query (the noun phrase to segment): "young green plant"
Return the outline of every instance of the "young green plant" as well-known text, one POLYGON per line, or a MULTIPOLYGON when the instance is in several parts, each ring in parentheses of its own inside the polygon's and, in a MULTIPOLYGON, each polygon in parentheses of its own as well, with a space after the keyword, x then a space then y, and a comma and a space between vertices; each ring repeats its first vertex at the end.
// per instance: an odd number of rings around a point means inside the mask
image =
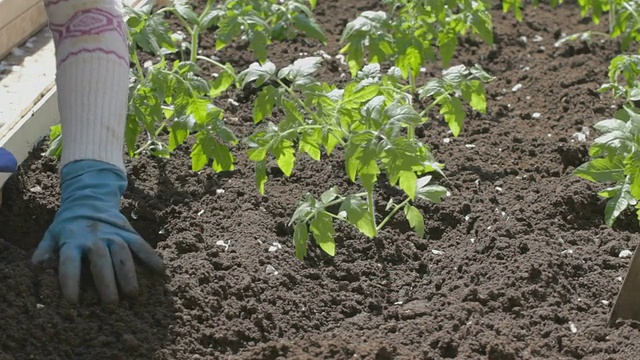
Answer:
MULTIPOLYGON (((353 194, 340 194, 337 188, 328 189, 317 199, 310 194, 306 196, 292 216, 290 223, 294 228, 294 240, 297 256, 302 259, 307 253, 307 243, 310 233, 320 248, 330 255, 335 255, 334 220, 345 221, 372 239, 394 215, 401 210, 412 227, 420 236, 424 236, 424 218, 413 202, 423 200, 439 203, 447 193, 446 188, 431 183, 433 172, 442 175, 442 165, 436 161, 428 146, 415 136, 415 128, 428 120, 414 108, 413 96, 406 92, 400 69, 394 67, 382 74, 379 64, 368 64, 342 87, 318 81, 313 77, 322 64, 321 57, 306 57, 278 70, 270 61, 255 63, 238 75, 239 86, 245 87, 251 84, 260 89, 253 106, 254 122, 260 126, 248 139, 249 157, 255 164, 256 185, 263 195, 267 178, 267 161, 272 157, 285 176, 291 176, 298 155, 304 154, 317 161, 321 160, 322 154, 342 156, 345 172, 349 180, 362 186, 363 191, 353 194), (375 187, 381 176, 385 177, 390 185, 399 187, 407 197, 398 203, 390 199, 386 209, 387 213, 380 221, 375 209, 375 187), (277 122, 267 120, 273 117, 274 109, 279 109, 283 115, 277 122)), ((468 69, 462 65, 453 69, 441 82, 427 84, 424 97, 437 94, 443 103, 452 102, 456 92, 462 88, 479 109, 485 107, 483 86, 462 86, 466 79, 468 83, 482 71, 481 79, 489 77, 480 68, 468 69)))
POLYGON ((610 62, 609 73, 610 82, 600 88, 600 92, 611 91, 614 97, 622 98, 626 100, 623 108, 617 111, 612 118, 600 121, 593 126, 603 134, 595 139, 589 150, 590 160, 580 166, 574 171, 574 175, 590 181, 608 185, 609 186, 597 194, 607 199, 604 217, 605 223, 612 227, 619 215, 630 207, 635 207, 640 222, 640 154, 640 111, 633 103, 640 100, 640 55, 619 55, 610 62))
POLYGON ((339 42, 344 45, 340 52, 344 54, 353 77, 366 63, 384 63, 388 61, 401 70, 402 78, 409 79, 411 91, 416 92, 416 81, 421 69, 426 63, 435 62, 438 52, 444 66, 448 67, 458 44, 458 36, 464 36, 470 32, 478 35, 489 45, 493 44, 492 18, 489 11, 492 5, 491 1, 443 0, 386 0, 382 2, 389 6, 389 11, 365 11, 346 25, 339 42))

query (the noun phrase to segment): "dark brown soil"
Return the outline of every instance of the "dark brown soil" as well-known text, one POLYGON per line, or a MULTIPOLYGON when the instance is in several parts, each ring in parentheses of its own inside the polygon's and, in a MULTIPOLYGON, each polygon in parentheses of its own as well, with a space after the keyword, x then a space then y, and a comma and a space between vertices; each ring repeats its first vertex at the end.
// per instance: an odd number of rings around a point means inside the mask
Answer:
MULTIPOLYGON (((611 230, 603 225, 604 202, 596 196, 597 187, 571 176, 570 171, 587 159, 587 145, 594 137, 593 130, 585 143, 573 141, 572 134, 612 114, 611 99, 594 91, 606 80, 608 62, 618 51, 614 42, 552 46, 562 32, 569 34, 592 27, 571 4, 554 10, 526 8, 524 23, 494 10, 496 44, 494 48, 468 41, 460 48, 455 63, 480 64, 498 79, 489 86, 489 115, 471 114, 462 135, 446 144, 447 128, 439 118, 424 126, 424 136, 447 167, 445 184, 453 194, 441 205, 422 206, 427 216, 427 239, 419 239, 399 216, 374 240, 368 240, 349 227, 339 226, 337 257, 330 259, 313 246, 310 260, 297 261, 286 222, 305 191, 318 193, 333 185, 349 186, 341 168, 339 159, 319 163, 300 159, 290 179, 272 171, 266 197, 259 196, 253 181, 253 167, 239 149, 237 171, 219 174, 207 170, 193 174, 186 146, 168 160, 143 157, 128 162, 130 184, 122 210, 166 261, 169 275, 167 281, 140 274, 144 294, 110 309, 102 308, 88 280, 81 305, 73 308, 62 303, 54 267, 43 273, 31 267, 28 259, 54 216, 58 200, 56 163, 43 157, 40 146, 4 188, 0 250, 0 359, 433 359, 450 358, 529 359, 552 358, 633 359, 640 350, 640 333, 636 325, 625 322, 611 329, 605 327, 606 318, 630 261, 617 256, 622 249, 634 250, 639 240, 637 219, 630 212, 611 230), (268 246, 277 241, 283 248, 269 253, 268 246), (265 271, 269 264, 279 272, 275 276, 265 271), (510 90, 518 83, 524 86, 517 92, 510 90), (228 241, 228 250, 215 242, 228 241)), ((331 40, 325 52, 337 55, 337 39, 346 23, 361 11, 375 8, 376 0, 320 1, 316 15, 331 40)), ((311 53, 323 47, 299 41, 272 46, 271 59, 278 65, 288 64, 303 52, 311 53)), ((252 133, 250 98, 233 94, 241 105, 236 111, 228 107, 230 123, 241 137, 252 133)), ((217 55, 241 69, 253 61, 249 52, 230 47, 217 55)), ((337 81, 344 68, 335 61, 321 72, 324 79, 337 81)), ((204 54, 212 55, 213 38, 203 38, 204 54)))

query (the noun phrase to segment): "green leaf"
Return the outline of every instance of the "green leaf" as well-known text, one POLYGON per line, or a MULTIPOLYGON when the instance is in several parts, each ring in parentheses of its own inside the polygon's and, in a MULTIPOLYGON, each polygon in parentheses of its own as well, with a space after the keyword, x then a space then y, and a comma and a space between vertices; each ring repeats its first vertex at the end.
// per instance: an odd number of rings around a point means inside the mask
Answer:
POLYGON ((216 78, 216 79, 211 82, 209 94, 210 98, 214 98, 220 95, 230 87, 236 80, 233 67, 229 64, 225 64, 225 69, 227 70, 221 72, 216 78))
POLYGON ((190 25, 196 26, 200 25, 199 18, 195 13, 190 5, 188 0, 173 0, 174 7, 178 13, 190 23, 190 25))
POLYGON ((295 225, 293 237, 294 241, 296 257, 300 260, 303 260, 307 255, 308 250, 307 247, 308 236, 309 238, 307 224, 300 222, 295 225))
POLYGON ((422 66, 422 57, 419 51, 414 47, 410 47, 405 50, 405 52, 399 55, 395 65, 402 70, 402 76, 406 79, 408 76, 417 77, 419 74, 420 67, 422 66))
POLYGON ((451 31, 447 31, 445 32, 441 32, 438 36, 438 45, 440 53, 442 60, 443 66, 448 66, 450 62, 453 57, 458 41, 457 34, 451 31))
POLYGON ((245 70, 241 72, 238 76, 238 80, 240 83, 240 85, 243 89, 249 82, 255 82, 255 86, 258 87, 262 86, 265 82, 275 75, 276 70, 276 66, 271 62, 267 60, 264 64, 257 63, 253 63, 245 70))
POLYGON ((299 150, 304 152, 308 154, 313 160, 319 161, 321 157, 322 130, 323 129, 317 128, 305 132, 301 135, 299 145, 299 150))
POLYGON ((618 119, 608 119, 597 122, 594 126, 595 129, 600 132, 607 132, 618 131, 622 132, 626 131, 626 122, 618 119))
POLYGON ((444 119, 448 124, 454 136, 457 137, 460 133, 462 129, 464 122, 466 114, 465 110, 462 103, 457 97, 451 97, 441 105, 440 113, 444 115, 444 119))
POLYGON ((283 140, 271 148, 274 155, 277 163, 279 167, 287 177, 291 175, 294 166, 295 160, 295 151, 292 146, 291 142, 287 140, 283 140))
POLYGON ((268 54, 267 47, 270 42, 269 38, 264 32, 260 31, 255 31, 250 34, 249 40, 249 47, 254 53, 254 54, 261 64, 267 61, 268 54))
POLYGON ((193 116, 187 115, 174 121, 171 125, 169 132, 169 150, 171 151, 175 150, 178 146, 182 145, 186 139, 188 137, 196 122, 193 116))
POLYGON ((62 149, 62 139, 61 126, 62 125, 58 124, 50 127, 49 142, 49 147, 46 152, 46 155, 54 158, 59 159, 61 155, 62 149))
POLYGON ((448 191, 445 187, 438 185, 427 185, 429 186, 420 187, 417 191, 417 197, 426 200, 430 201, 437 204, 441 203, 443 198, 448 195, 448 191))
POLYGON ((234 158, 229 149, 229 148, 222 144, 205 132, 200 132, 196 134, 196 142, 192 148, 191 154, 193 171, 199 171, 209 162, 209 158, 213 160, 212 165, 213 170, 217 172, 224 171, 229 171, 234 169, 234 158))
POLYGON ((366 202, 358 197, 350 195, 346 197, 341 206, 339 211, 346 213, 347 220, 366 236, 373 239, 377 234, 375 222, 373 216, 369 210, 367 202, 366 202))
POLYGON ((335 199, 338 195, 338 188, 334 186, 328 190, 327 190, 321 194, 321 201, 324 205, 335 199))
POLYGON ((619 188, 615 195, 608 200, 606 204, 605 211, 605 223, 611 227, 614 223, 618 216, 632 204, 635 204, 635 201, 631 195, 629 191, 629 184, 626 180, 619 188))
POLYGON ((334 239, 335 231, 333 227, 332 218, 325 212, 318 212, 311 222, 309 227, 318 246, 325 252, 331 256, 335 256, 335 241, 334 239))
POLYGON ((410 225, 419 236, 423 237, 425 233, 425 229, 424 218, 421 212, 415 207, 411 205, 406 205, 404 208, 404 213, 410 225))
POLYGON ((296 14, 293 18, 294 22, 294 26, 301 31, 307 36, 316 39, 327 45, 327 39, 321 28, 314 18, 310 18, 302 14, 296 14))
POLYGON ((267 180, 266 165, 266 160, 260 160, 255 163, 255 176, 256 186, 258 189, 261 195, 265 195, 265 185, 267 180))
POLYGON ((305 58, 295 60, 294 63, 283 68, 278 73, 278 78, 282 79, 285 78, 295 84, 304 84, 314 81, 309 77, 317 71, 322 63, 322 57, 307 57, 305 58))
POLYGON ((468 98, 465 99, 473 109, 481 113, 486 113, 486 105, 487 105, 485 92, 484 85, 480 81, 476 80, 470 80, 467 84, 463 89, 463 94, 467 93, 468 98))
POLYGON ((257 124, 267 117, 272 115, 273 110, 277 97, 278 91, 274 86, 268 85, 261 90, 258 94, 257 98, 254 102, 253 110, 253 114, 254 124, 257 124))
POLYGON ((417 178, 416 174, 412 171, 401 171, 399 178, 399 185, 402 190, 408 195, 411 200, 415 199, 417 188, 417 178))
POLYGON ((581 165, 573 171, 573 174, 577 176, 590 181, 603 183, 613 181, 618 181, 623 174, 624 168, 620 165, 615 163, 612 158, 608 157, 604 158, 593 159, 590 161, 581 165))

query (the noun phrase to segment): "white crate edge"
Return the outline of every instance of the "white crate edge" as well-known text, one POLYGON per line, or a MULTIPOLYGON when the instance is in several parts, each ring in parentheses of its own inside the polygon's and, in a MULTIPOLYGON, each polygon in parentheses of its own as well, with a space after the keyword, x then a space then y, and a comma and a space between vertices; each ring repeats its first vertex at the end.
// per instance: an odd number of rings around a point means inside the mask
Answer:
MULTIPOLYGON (((0 128, 0 146, 6 148, 15 155, 20 165, 24 162, 40 141, 49 134, 50 127, 60 123, 57 95, 57 89, 55 85, 55 76, 50 76, 50 82, 45 88, 43 92, 24 92, 24 97, 29 99, 31 105, 21 111, 20 116, 10 120, 0 128)), ((155 4, 157 0, 124 0, 123 2, 135 8, 140 8, 147 5, 155 4)), ((50 57, 55 56, 49 46, 39 50, 41 56, 50 57)), ((0 173, 0 190, 13 174, 0 173)), ((36 65, 24 66, 20 71, 37 71, 36 65)), ((2 198, 0 193, 0 204, 2 198)), ((37 57, 38 53, 32 56, 37 57)))

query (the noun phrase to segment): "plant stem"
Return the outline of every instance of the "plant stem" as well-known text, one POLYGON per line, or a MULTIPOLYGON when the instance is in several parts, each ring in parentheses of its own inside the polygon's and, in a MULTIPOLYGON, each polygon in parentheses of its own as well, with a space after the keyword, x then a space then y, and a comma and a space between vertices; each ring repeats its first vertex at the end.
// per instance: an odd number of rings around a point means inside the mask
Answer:
POLYGON ((424 117, 428 111, 429 111, 436 105, 445 98, 450 96, 449 95, 448 93, 444 93, 438 97, 430 104, 420 113, 420 117, 424 117))
POLYGON ((213 65, 221 68, 228 72, 230 72, 227 68, 226 66, 219 62, 209 58, 205 56, 198 55, 196 59, 201 60, 209 63, 213 65))
POLYGON ((386 224, 397 212, 399 210, 408 204, 411 199, 407 198, 401 203, 395 206, 392 210, 376 228, 377 232, 378 231, 383 227, 386 225, 386 224))

